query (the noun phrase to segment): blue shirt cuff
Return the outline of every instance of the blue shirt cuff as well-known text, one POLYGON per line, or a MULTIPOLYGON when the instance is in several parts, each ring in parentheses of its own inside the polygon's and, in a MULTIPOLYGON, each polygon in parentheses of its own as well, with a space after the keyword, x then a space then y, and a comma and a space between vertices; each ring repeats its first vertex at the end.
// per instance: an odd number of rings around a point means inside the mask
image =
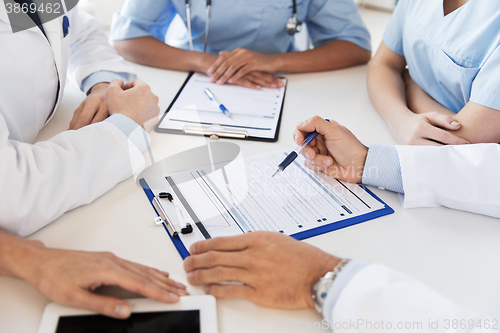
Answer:
POLYGON ((106 119, 105 121, 110 123, 117 127, 121 131, 127 136, 132 143, 142 152, 149 148, 151 142, 151 138, 149 134, 133 120, 126 116, 121 114, 114 114, 106 119))
POLYGON ((129 80, 129 73, 121 73, 109 71, 99 71, 90 75, 83 80, 80 88, 83 92, 87 93, 95 84, 103 82, 107 82, 108 83, 116 79, 123 80, 126 84, 129 80))
POLYGON ((375 143, 372 143, 370 146, 364 168, 362 180, 363 184, 372 186, 381 187, 388 190, 400 193, 404 193, 399 156, 396 147, 392 146, 375 143))
POLYGON ((348 284, 353 277, 361 270, 368 266, 364 262, 356 260, 351 260, 342 268, 334 280, 327 294, 323 308, 323 317, 331 326, 333 317, 333 310, 335 305, 343 290, 348 284))

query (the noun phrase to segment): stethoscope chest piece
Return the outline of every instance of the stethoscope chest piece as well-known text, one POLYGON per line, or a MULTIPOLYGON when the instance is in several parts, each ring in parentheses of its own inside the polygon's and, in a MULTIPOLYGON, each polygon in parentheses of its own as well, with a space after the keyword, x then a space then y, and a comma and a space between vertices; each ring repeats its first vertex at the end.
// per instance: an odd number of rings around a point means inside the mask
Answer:
POLYGON ((296 33, 300 32, 302 27, 302 22, 297 19, 296 15, 293 15, 293 16, 289 18, 286 24, 286 30, 288 34, 292 36, 296 33))

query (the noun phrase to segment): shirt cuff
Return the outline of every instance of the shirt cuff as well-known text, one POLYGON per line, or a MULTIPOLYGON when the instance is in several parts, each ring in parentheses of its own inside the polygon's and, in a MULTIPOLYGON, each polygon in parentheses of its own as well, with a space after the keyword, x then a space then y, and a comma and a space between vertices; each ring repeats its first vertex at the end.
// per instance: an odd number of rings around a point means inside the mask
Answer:
POLYGON ((361 270, 368 266, 364 262, 356 260, 351 260, 342 268, 335 278, 327 294, 323 308, 323 316, 326 321, 330 324, 332 323, 333 311, 335 305, 343 290, 348 284, 353 277, 361 270))
POLYGON ((124 115, 120 114, 114 114, 106 119, 105 121, 111 123, 124 133, 135 146, 142 152, 149 148, 151 142, 151 138, 149 134, 141 127, 130 118, 124 115))
POLYGON ((109 71, 99 71, 90 75, 83 80, 80 89, 84 92, 88 94, 89 90, 96 84, 99 83, 104 82, 108 83, 116 79, 123 80, 126 84, 129 79, 129 73, 121 73, 109 71))
POLYGON ((381 187, 388 190, 401 193, 404 193, 400 162, 398 152, 396 147, 392 146, 375 143, 371 143, 370 146, 364 168, 362 180, 363 184, 372 186, 381 187))

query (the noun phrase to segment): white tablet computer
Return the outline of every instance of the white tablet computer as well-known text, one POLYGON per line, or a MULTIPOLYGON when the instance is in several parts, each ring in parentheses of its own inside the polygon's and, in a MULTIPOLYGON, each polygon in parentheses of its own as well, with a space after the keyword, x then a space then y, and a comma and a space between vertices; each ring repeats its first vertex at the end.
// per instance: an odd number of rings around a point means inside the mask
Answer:
POLYGON ((182 297, 178 303, 168 304, 146 299, 136 299, 126 300, 131 304, 132 314, 128 319, 123 320, 110 318, 85 310, 70 308, 51 303, 46 306, 39 326, 38 333, 64 333, 97 332, 101 333, 112 332, 183 333, 218 333, 218 327, 216 301, 214 297, 209 295, 191 296, 182 297))

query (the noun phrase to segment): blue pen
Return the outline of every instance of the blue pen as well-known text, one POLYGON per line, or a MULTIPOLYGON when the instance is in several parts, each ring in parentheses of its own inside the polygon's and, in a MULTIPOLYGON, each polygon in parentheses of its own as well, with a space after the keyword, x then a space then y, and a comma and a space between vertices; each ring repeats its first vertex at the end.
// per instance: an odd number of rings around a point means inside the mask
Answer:
POLYGON ((207 88, 204 91, 205 93, 214 104, 223 112, 223 114, 229 117, 230 117, 230 114, 228 110, 223 104, 219 102, 211 91, 207 88))
MULTIPOLYGON (((275 176, 277 173, 282 172, 297 158, 300 153, 312 140, 316 138, 319 133, 315 131, 308 134, 302 144, 301 144, 294 149, 279 165, 276 170, 272 175, 271 178, 275 176)), ((325 120, 329 122, 329 119, 325 119, 325 120)))

